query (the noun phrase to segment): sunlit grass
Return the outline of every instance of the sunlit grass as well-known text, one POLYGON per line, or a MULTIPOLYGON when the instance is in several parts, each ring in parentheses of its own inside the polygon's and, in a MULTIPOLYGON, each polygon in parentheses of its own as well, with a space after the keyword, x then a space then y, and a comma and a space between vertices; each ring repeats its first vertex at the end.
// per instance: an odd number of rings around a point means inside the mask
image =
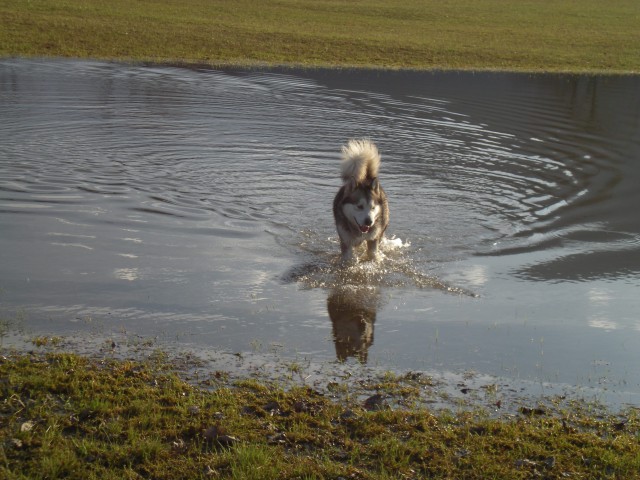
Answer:
MULTIPOLYGON (((361 401, 336 401, 331 396, 307 387, 284 389, 277 385, 249 379, 233 384, 215 377, 206 389, 184 382, 160 358, 143 362, 87 359, 73 354, 50 354, 45 356, 19 355, 0 358, 0 478, 70 478, 95 479, 138 478, 170 479, 223 478, 237 479, 338 478, 370 479, 409 478, 523 479, 530 478, 633 478, 640 469, 640 420, 636 411, 610 414, 577 402, 569 410, 549 409, 496 420, 482 411, 432 411, 416 407, 366 407, 361 401)), ((410 396, 410 391, 400 378, 386 377, 375 389, 387 395, 410 396)))
POLYGON ((147 0, 134 2, 122 0, 5 0, 0 7, 0 55, 45 56, 215 64, 277 64, 465 69, 505 69, 514 70, 640 72, 640 9, 636 0, 561 2, 550 0, 520 1, 492 0, 407 0, 391 2, 380 0, 341 1, 279 0, 147 0))

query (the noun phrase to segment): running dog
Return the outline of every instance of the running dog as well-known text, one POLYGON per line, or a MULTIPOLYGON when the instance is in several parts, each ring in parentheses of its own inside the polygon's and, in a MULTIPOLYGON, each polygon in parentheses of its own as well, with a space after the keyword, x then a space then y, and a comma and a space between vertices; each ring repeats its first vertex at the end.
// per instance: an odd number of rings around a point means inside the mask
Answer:
POLYGON ((389 209, 386 195, 377 177, 380 164, 380 156, 374 143, 368 140, 350 140, 342 149, 341 177, 344 183, 334 198, 333 211, 335 222, 341 245, 342 258, 344 262, 352 262, 356 260, 353 249, 366 241, 368 257, 373 260, 379 259, 378 248, 389 222, 389 209))

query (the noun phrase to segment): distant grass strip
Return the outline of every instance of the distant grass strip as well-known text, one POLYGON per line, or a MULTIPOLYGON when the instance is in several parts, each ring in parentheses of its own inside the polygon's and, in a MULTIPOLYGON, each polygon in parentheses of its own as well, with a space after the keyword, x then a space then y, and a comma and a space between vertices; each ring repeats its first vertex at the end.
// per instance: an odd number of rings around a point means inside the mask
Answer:
POLYGON ((640 72, 640 3, 636 0, 560 0, 214 0, 3 0, 0 4, 0 56, 49 56, 222 65, 288 64, 310 66, 344 66, 431 69, 480 69, 534 71, 606 72, 640 72))
MULTIPOLYGON (((287 390, 248 379, 231 385, 219 374, 212 374, 199 388, 181 380, 160 357, 143 362, 87 359, 73 354, 0 356, 0 479, 118 479, 129 478, 178 479, 219 478, 256 479, 322 479, 326 478, 373 479, 408 478, 486 479, 575 478, 636 478, 640 468, 640 421, 637 412, 611 416, 577 408, 569 412, 528 409, 510 420, 494 420, 480 413, 436 413, 415 407, 391 408, 375 396, 364 401, 339 402, 310 388, 298 387, 287 390)), ((400 390, 410 403, 411 392, 405 385, 400 390)), ((394 389, 390 383, 379 388, 394 389)))

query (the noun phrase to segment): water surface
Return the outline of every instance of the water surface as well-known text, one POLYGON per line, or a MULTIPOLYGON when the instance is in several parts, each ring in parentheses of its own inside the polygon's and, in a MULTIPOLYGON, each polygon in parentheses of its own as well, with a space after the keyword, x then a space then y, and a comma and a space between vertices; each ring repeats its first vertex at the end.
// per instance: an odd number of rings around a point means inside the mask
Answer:
POLYGON ((362 362, 392 368, 480 373, 540 383, 551 382, 577 390, 593 387, 615 393, 623 402, 638 403, 640 388, 640 324, 638 295, 640 278, 640 77, 309 70, 206 70, 62 60, 2 60, 0 64, 0 302, 3 318, 20 318, 33 333, 132 332, 182 344, 240 352, 277 350, 280 355, 326 361, 362 362), (339 248, 331 214, 332 199, 339 186, 339 150, 344 141, 364 136, 376 141, 383 157, 380 179, 390 198, 391 220, 386 257, 380 264, 364 263, 347 270, 338 267, 339 248))

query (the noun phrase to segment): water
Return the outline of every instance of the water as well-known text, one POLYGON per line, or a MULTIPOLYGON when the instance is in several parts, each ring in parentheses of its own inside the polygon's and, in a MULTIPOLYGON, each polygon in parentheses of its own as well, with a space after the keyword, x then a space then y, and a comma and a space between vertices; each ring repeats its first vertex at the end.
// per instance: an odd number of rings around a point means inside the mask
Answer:
POLYGON ((462 372, 471 371, 542 385, 551 382, 578 391, 592 387, 616 395, 623 402, 640 404, 640 320, 638 295, 640 280, 640 77, 299 70, 219 71, 62 60, 1 60, 0 67, 0 313, 34 334, 80 335, 84 332, 130 332, 175 343, 237 352, 274 351, 283 356, 324 361, 342 360, 392 368, 462 372), (384 261, 379 264, 363 263, 346 270, 338 267, 339 248, 331 214, 332 199, 339 186, 339 149, 347 139, 373 138, 383 155, 380 179, 389 197, 391 216, 384 261))

